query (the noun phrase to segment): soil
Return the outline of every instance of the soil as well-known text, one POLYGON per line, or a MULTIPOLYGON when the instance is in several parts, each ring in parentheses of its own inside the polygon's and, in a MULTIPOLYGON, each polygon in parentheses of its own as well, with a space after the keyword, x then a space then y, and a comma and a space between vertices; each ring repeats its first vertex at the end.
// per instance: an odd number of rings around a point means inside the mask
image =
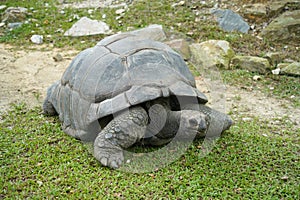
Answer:
MULTIPOLYGON (((41 106, 46 93, 47 88, 54 82, 60 79, 64 71, 78 51, 74 50, 53 49, 49 51, 41 49, 31 50, 24 50, 16 49, 8 45, 0 44, 0 96, 0 112, 4 112, 9 108, 11 103, 17 103, 24 102, 30 107, 41 106), (59 53, 62 57, 62 61, 58 61, 54 59, 59 53)), ((276 99, 265 94, 259 91, 248 91, 240 87, 226 86, 223 83, 217 84, 201 77, 196 77, 197 87, 211 99, 215 100, 214 102, 210 101, 211 106, 221 111, 227 112, 231 111, 233 119, 242 115, 244 120, 251 120, 254 116, 266 120, 270 120, 284 117, 285 116, 294 123, 296 127, 300 128, 300 109, 294 109, 286 99, 276 99)))

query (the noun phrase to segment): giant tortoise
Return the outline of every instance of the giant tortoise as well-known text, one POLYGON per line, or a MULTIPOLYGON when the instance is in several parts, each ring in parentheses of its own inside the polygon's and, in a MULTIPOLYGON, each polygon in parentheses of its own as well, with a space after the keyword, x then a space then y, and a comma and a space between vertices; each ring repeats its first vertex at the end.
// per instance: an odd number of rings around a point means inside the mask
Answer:
POLYGON ((164 145, 170 142, 175 136, 179 128, 186 130, 181 138, 211 135, 217 135, 230 127, 232 123, 231 119, 226 115, 205 105, 207 101, 206 96, 196 88, 194 78, 182 57, 165 44, 128 33, 124 33, 107 37, 99 42, 96 46, 87 49, 79 53, 73 60, 64 73, 61 79, 48 88, 47 95, 43 105, 44 112, 49 115, 58 115, 62 123, 62 128, 65 133, 84 141, 92 142, 96 159, 100 161, 102 165, 114 168, 119 168, 124 160, 123 151, 136 143, 151 145, 164 145))

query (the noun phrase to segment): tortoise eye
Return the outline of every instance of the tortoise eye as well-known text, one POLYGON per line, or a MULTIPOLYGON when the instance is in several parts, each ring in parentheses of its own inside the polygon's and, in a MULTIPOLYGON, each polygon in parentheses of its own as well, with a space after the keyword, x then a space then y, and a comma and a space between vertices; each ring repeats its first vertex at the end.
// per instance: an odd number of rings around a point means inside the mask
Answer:
POLYGON ((196 119, 192 118, 193 119, 189 119, 189 123, 194 126, 198 125, 198 121, 196 119))

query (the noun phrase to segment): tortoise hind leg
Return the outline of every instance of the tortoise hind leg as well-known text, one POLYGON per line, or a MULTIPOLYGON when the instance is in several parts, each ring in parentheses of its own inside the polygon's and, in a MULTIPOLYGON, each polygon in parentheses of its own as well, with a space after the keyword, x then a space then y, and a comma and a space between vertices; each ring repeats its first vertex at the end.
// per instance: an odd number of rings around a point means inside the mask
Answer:
POLYGON ((126 111, 122 112, 111 121, 99 134, 95 140, 94 145, 94 155, 96 159, 100 161, 102 165, 107 166, 113 168, 119 168, 122 163, 124 159, 123 150, 131 146, 141 139, 145 134, 146 127, 148 122, 148 116, 146 111, 142 107, 138 106, 139 107, 133 107, 126 111))

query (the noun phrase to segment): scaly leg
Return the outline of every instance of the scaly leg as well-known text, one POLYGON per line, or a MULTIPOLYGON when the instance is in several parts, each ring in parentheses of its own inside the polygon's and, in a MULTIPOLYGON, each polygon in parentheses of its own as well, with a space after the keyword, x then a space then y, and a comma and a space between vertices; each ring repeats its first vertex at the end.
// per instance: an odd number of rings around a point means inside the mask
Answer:
POLYGON ((94 145, 94 155, 96 159, 100 161, 102 165, 107 166, 113 168, 119 168, 122 163, 124 159, 123 150, 131 146, 144 137, 148 121, 148 117, 147 113, 143 108, 138 106, 122 112, 115 117, 99 134, 95 140, 94 145))

